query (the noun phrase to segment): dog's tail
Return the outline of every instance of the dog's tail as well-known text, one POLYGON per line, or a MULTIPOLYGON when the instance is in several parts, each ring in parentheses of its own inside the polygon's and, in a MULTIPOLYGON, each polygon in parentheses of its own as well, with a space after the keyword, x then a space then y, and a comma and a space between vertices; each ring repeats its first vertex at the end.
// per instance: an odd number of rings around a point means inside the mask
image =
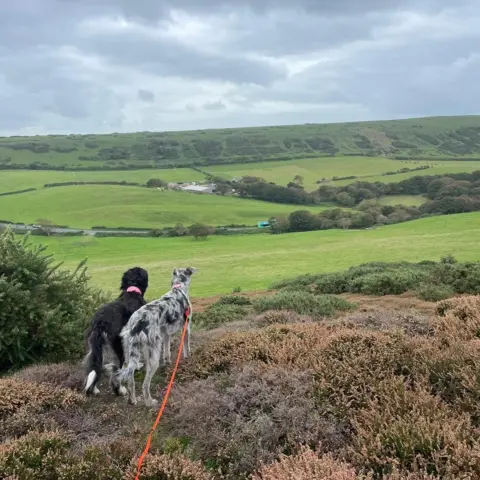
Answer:
POLYGON ((106 342, 103 330, 100 326, 95 326, 92 330, 89 337, 88 342, 90 349, 84 360, 86 366, 86 370, 88 373, 86 383, 84 390, 87 395, 90 395, 95 392, 96 384, 98 381, 103 370, 103 348, 106 342))

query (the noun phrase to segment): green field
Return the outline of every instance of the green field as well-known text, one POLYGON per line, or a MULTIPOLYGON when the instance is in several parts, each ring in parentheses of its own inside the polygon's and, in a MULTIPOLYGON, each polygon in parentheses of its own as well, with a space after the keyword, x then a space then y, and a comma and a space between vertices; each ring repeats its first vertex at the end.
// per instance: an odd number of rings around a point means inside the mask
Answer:
POLYGON ((88 257, 89 270, 94 284, 115 292, 124 269, 137 265, 147 268, 151 279, 148 297, 158 296, 168 288, 171 272, 174 267, 191 265, 200 269, 193 282, 192 291, 193 296, 207 296, 231 292, 233 288, 239 287, 246 291, 264 289, 273 281, 310 272, 327 272, 338 271, 363 262, 380 261, 419 261, 427 259, 438 260, 442 255, 452 254, 462 261, 480 261, 480 213, 472 213, 428 218, 370 230, 354 231, 333 230, 328 231, 278 235, 211 237, 206 241, 196 241, 189 238, 160 239, 148 238, 46 238, 31 237, 35 243, 49 243, 48 253, 54 253, 57 260, 64 260, 66 268, 74 268, 81 259, 88 257))
POLYGON ((142 184, 146 183, 150 178, 159 178, 168 182, 177 182, 200 181, 204 180, 204 175, 192 169, 186 168, 179 168, 177 169, 149 169, 122 171, 79 171, 73 172, 21 170, 0 171, 0 193, 19 190, 30 188, 43 188, 43 184, 52 183, 70 182, 74 181, 81 182, 121 181, 134 182, 142 184))
POLYGON ((307 159, 301 159, 292 161, 270 162, 264 162, 252 164, 237 164, 203 168, 209 173, 223 177, 230 180, 237 179, 247 175, 260 177, 281 185, 285 185, 293 180, 296 175, 301 175, 304 179, 304 186, 307 191, 312 191, 319 187, 317 181, 323 178, 330 180, 335 176, 339 177, 354 176, 359 178, 335 181, 335 185, 345 185, 359 180, 373 182, 378 181, 384 183, 397 182, 406 178, 419 175, 434 175, 452 173, 472 172, 480 169, 480 161, 404 161, 394 160, 382 157, 349 157, 342 157, 307 159), (391 171, 396 171, 403 168, 415 168, 423 165, 431 165, 432 168, 417 171, 386 176, 381 174, 391 171))
POLYGON ((285 185, 293 180, 296 175, 301 175, 304 179, 304 186, 307 191, 315 190, 318 186, 317 181, 325 178, 329 180, 334 176, 356 176, 377 175, 390 170, 397 170, 405 167, 414 168, 413 162, 402 162, 380 157, 325 157, 312 159, 300 159, 292 161, 263 162, 252 164, 242 164, 226 165, 204 168, 205 172, 223 177, 229 180, 238 179, 244 176, 257 176, 280 185, 285 185))
POLYGON ((294 125, 266 127, 170 132, 142 132, 125 134, 95 135, 59 135, 0 138, 0 165, 28 165, 80 168, 105 168, 145 166, 164 166, 213 165, 243 162, 256 162, 271 159, 283 160, 336 155, 355 155, 403 157, 421 159, 442 159, 480 158, 480 116, 458 116, 454 117, 437 117, 384 121, 294 125))
POLYGON ((436 160, 434 161, 418 161, 400 162, 400 168, 406 167, 411 168, 425 164, 430 165, 433 167, 425 170, 394 174, 386 176, 381 174, 375 175, 370 175, 354 180, 343 180, 335 181, 334 184, 339 186, 346 185, 358 180, 362 180, 370 182, 380 182, 385 183, 398 182, 415 176, 424 175, 443 175, 451 173, 469 173, 480 170, 480 161, 444 161, 436 160))
MULTIPOLYGON (((213 195, 170 191, 160 191, 140 187, 96 186, 74 186, 51 188, 16 195, 0 197, 0 219, 18 222, 33 223, 40 218, 47 218, 56 224, 77 228, 91 228, 92 226, 154 228, 173 226, 179 223, 186 225, 199 222, 214 226, 232 224, 256 225, 259 220, 267 220, 272 216, 286 214, 305 207, 298 205, 285 205, 234 197, 225 197, 213 195)), ((306 207, 311 212, 319 212, 328 207, 322 206, 306 207)))

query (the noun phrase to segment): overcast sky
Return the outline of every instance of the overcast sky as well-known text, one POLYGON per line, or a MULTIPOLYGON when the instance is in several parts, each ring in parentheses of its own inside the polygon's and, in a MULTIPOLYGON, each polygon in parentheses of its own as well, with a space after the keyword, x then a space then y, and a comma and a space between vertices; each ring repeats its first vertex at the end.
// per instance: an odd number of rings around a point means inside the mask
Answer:
POLYGON ((352 121, 434 115, 480 114, 480 1, 476 0, 10 0, 2 0, 0 7, 0 135, 54 133, 98 133, 154 130, 170 130, 318 122, 352 121))

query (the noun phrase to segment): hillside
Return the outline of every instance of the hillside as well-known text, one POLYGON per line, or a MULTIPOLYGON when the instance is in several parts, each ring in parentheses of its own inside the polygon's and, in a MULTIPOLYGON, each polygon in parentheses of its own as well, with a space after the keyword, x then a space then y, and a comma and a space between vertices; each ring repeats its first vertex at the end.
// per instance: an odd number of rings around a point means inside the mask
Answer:
POLYGON ((143 132, 131 134, 47 136, 0 138, 0 167, 5 168, 23 167, 72 169, 87 168, 101 169, 150 167, 199 166, 262 161, 275 159, 280 160, 323 156, 346 155, 388 156, 396 159, 409 158, 480 158, 480 116, 462 116, 458 117, 438 117, 401 120, 328 124, 189 131, 185 132, 143 132))

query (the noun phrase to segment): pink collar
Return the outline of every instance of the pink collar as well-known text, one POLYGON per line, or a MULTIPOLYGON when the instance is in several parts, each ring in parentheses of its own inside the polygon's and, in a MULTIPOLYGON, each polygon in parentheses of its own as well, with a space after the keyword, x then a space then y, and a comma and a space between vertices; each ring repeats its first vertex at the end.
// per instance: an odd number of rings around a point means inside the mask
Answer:
POLYGON ((127 288, 126 292, 129 293, 133 292, 142 295, 142 294, 141 290, 137 287, 133 286, 131 286, 127 288))
POLYGON ((171 288, 175 289, 179 289, 183 287, 183 284, 179 283, 177 283, 171 286, 173 287, 171 288))

